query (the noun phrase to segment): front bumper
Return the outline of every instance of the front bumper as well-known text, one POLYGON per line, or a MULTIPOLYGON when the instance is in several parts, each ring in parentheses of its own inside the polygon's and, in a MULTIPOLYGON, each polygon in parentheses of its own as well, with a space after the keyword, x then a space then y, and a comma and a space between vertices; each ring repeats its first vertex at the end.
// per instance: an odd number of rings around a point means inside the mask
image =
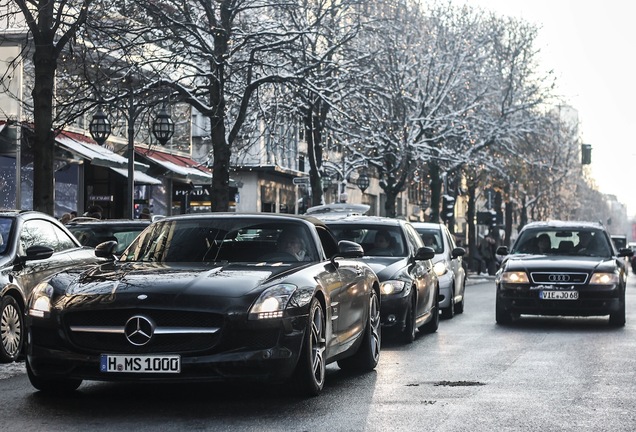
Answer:
POLYGON ((288 379, 295 369, 302 348, 305 332, 306 317, 298 316, 265 323, 249 322, 247 327, 239 330, 225 328, 221 331, 228 336, 222 336, 213 348, 202 351, 192 350, 144 352, 137 347, 131 346, 130 350, 116 350, 106 348, 101 350, 80 348, 61 331, 53 327, 45 320, 30 319, 27 348, 27 359, 33 372, 37 377, 107 381, 144 382, 194 382, 237 381, 275 381, 288 379), (100 354, 146 355, 179 354, 181 358, 181 370, 179 374, 161 373, 121 373, 100 371, 100 354), (226 340, 238 334, 249 335, 240 339, 226 340), (250 328, 263 323, 257 330, 250 332, 250 328))
POLYGON ((623 290, 617 285, 602 286, 598 285, 575 286, 566 288, 562 287, 557 288, 563 290, 577 290, 579 296, 577 300, 546 300, 540 298, 540 291, 558 289, 551 287, 538 287, 530 285, 515 285, 497 284, 497 306, 500 310, 515 314, 573 316, 604 316, 620 311, 624 303, 623 290))
POLYGON ((407 312, 410 305, 410 295, 407 293, 402 292, 402 293, 381 296, 381 324, 383 328, 388 328, 400 330, 404 328, 407 312))

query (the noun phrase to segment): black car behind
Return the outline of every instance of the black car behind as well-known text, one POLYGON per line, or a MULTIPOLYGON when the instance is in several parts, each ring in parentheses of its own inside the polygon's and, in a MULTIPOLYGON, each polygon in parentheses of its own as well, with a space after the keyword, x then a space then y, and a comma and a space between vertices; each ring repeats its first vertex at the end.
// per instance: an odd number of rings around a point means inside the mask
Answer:
POLYGON ((625 290, 627 277, 622 257, 629 256, 634 252, 626 248, 616 251, 605 228, 600 223, 554 221, 530 223, 523 228, 510 251, 505 247, 499 247, 497 254, 506 255, 496 277, 496 321, 500 324, 508 324, 522 314, 576 316, 608 316, 611 326, 623 326, 625 322, 625 290))
POLYGON ((87 265, 105 261, 96 257, 92 248, 84 247, 58 220, 43 213, 33 211, 3 210, 0 214, 0 318, 0 362, 14 362, 21 354, 25 339, 24 321, 26 300, 32 289, 42 280, 57 272, 76 266, 86 267, 87 265))
POLYGON ((362 245, 365 253, 363 259, 377 274, 381 284, 381 314, 383 331, 399 338, 406 343, 412 343, 418 329, 425 333, 434 333, 438 328, 440 315, 439 304, 440 299, 439 282, 431 260, 435 255, 435 250, 425 246, 420 236, 409 222, 397 219, 371 216, 343 216, 332 215, 321 217, 339 240, 352 240, 362 245), (388 236, 388 243, 381 247, 376 243, 381 236, 388 236))

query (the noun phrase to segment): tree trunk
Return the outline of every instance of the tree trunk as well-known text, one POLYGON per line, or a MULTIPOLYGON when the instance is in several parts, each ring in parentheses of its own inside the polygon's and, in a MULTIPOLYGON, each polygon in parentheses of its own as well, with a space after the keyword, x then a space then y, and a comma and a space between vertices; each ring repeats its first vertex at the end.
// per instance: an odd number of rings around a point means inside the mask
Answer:
POLYGON ((430 204, 431 212, 429 216, 429 221, 437 223, 440 222, 440 208, 441 194, 442 184, 439 167, 436 163, 432 162, 428 162, 430 179, 431 195, 431 202, 430 204))
POLYGON ((223 119, 215 118, 212 123, 212 129, 211 133, 214 157, 213 166, 213 174, 211 196, 211 212, 224 212, 229 210, 229 171, 231 152, 230 146, 226 142, 225 129, 223 119))
POLYGON ((387 187, 384 191, 386 195, 385 210, 387 217, 394 218, 396 217, 396 206, 397 196, 399 192, 396 188, 392 187, 387 187))
POLYGON ((33 153, 34 157, 33 176, 33 209, 54 216, 55 206, 54 159, 55 137, 53 130, 53 94, 55 75, 57 65, 53 49, 49 46, 36 46, 33 58, 35 69, 35 80, 32 94, 34 105, 34 134, 33 153))
MULTIPOLYGON (((476 201, 475 203, 476 188, 474 184, 469 184, 468 187, 467 219, 468 227, 468 248, 469 260, 468 264, 470 269, 475 269, 477 260, 476 227, 474 222, 476 214, 476 201)), ((479 271, 479 267, 475 270, 479 271)))

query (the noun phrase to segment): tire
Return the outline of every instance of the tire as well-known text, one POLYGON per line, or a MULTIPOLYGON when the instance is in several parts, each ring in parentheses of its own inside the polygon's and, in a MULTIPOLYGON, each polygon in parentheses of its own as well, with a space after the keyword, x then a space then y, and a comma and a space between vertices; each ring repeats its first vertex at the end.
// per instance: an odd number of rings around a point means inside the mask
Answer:
POLYGON ((45 393, 54 394, 65 394, 73 392, 82 384, 82 380, 78 379, 43 378, 34 375, 27 358, 26 364, 27 374, 32 386, 37 389, 45 393))
POLYGON ((451 319, 455 316, 456 310, 454 299, 455 293, 454 286, 451 291, 449 306, 443 309, 442 313, 446 319, 451 319))
POLYGON ((465 284, 462 291, 462 300, 455 305, 455 313, 457 314, 461 314, 464 312, 465 288, 465 284))
POLYGON ((507 325, 512 323, 513 321, 513 315, 512 313, 507 311, 500 305, 498 301, 496 303, 496 323, 502 325, 507 325))
POLYGON ((405 325, 401 333, 400 332, 401 340, 406 344, 410 344, 415 340, 417 327, 416 328, 415 298, 414 300, 415 294, 413 294, 409 302, 409 305, 405 319, 405 325))
POLYGON ((434 333, 438 330, 440 318, 439 297, 439 289, 436 289, 434 304, 431 311, 432 316, 430 320, 419 328, 425 333, 434 333))
POLYGON ((324 386, 326 365, 325 352, 326 347, 325 326, 325 314, 322 306, 318 299, 313 298, 310 305, 307 326, 307 330, 300 357, 294 375, 294 381, 299 387, 301 393, 312 396, 317 396, 322 390, 324 386))
POLYGON ((625 299, 622 295, 621 305, 618 311, 609 315, 609 323, 611 327, 624 327, 626 322, 625 309, 625 299))
POLYGON ((368 321, 363 337, 362 343, 354 355, 344 359, 338 360, 338 365, 342 370, 350 372, 370 372, 378 365, 381 345, 380 316, 380 305, 379 298, 376 291, 372 290, 370 295, 368 321))
POLYGON ((5 296, 1 298, 0 309, 0 362, 7 363, 16 361, 22 352, 24 342, 23 339, 24 319, 22 311, 16 300, 10 296, 5 296))

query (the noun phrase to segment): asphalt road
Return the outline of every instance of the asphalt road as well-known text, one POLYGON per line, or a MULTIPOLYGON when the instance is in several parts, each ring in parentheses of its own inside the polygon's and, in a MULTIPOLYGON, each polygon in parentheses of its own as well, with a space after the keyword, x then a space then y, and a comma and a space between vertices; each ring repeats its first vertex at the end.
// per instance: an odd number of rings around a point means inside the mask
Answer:
POLYGON ((22 364, 0 365, 0 430, 15 431, 299 431, 631 431, 636 429, 636 276, 630 276, 627 300, 627 325, 620 329, 609 328, 606 318, 561 318, 527 317, 511 327, 496 326, 494 319, 494 284, 491 280, 473 279, 467 290, 465 313, 441 322, 438 333, 419 336, 412 345, 401 345, 384 339, 380 364, 374 373, 356 376, 343 374, 335 365, 329 365, 326 388, 320 397, 305 399, 288 395, 285 386, 227 385, 141 386, 91 382, 83 384, 74 396, 61 398, 45 397, 30 386, 22 364))

